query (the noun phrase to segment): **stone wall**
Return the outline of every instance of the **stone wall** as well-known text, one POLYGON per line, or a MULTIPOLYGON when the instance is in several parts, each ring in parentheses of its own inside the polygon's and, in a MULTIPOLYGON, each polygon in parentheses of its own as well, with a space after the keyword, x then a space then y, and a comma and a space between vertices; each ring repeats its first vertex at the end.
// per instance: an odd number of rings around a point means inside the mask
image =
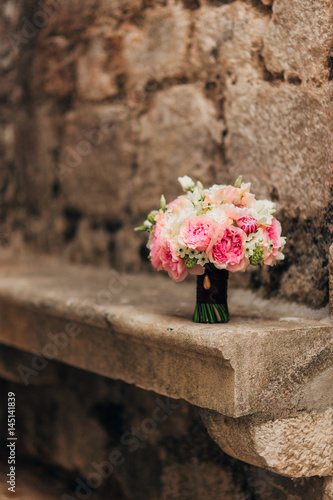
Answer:
POLYGON ((26 248, 34 251, 61 254, 73 262, 109 263, 129 269, 148 269, 144 236, 133 234, 132 227, 141 222, 147 211, 156 207, 162 190, 169 200, 177 194, 177 175, 189 174, 207 184, 232 182, 240 172, 258 195, 275 200, 288 240, 285 262, 276 270, 257 271, 248 278, 257 287, 318 307, 325 305, 328 299, 328 246, 332 231, 332 104, 333 50, 332 9, 331 0, 247 0, 185 0, 181 1, 135 0, 40 0, 4 0, 1 4, 0 35, 0 196, 1 245, 16 251, 26 248))
POLYGON ((49 468, 53 475, 61 474, 57 467, 70 473, 66 500, 91 498, 130 500, 322 500, 324 478, 316 478, 292 480, 238 461, 223 453, 209 436, 200 418, 200 410, 181 400, 176 401, 123 383, 52 362, 32 380, 35 385, 24 386, 18 375, 17 366, 20 362, 30 367, 32 355, 19 353, 13 349, 1 347, 1 357, 8 361, 8 369, 0 374, 18 382, 8 382, 0 377, 0 428, 6 428, 6 398, 9 390, 16 394, 17 429, 19 457, 28 462, 35 460, 42 463, 45 471, 49 468), (76 491, 79 484, 81 489, 76 491))

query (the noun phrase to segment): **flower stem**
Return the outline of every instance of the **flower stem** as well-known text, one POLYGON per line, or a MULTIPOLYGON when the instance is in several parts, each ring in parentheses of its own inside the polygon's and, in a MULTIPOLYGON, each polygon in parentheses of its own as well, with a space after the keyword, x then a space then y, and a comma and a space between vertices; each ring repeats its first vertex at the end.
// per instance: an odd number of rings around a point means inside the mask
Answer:
POLYGON ((212 323, 210 324, 219 323, 225 323, 229 321, 229 313, 228 308, 226 304, 212 304, 200 303, 196 304, 193 316, 193 321, 197 323, 212 323))

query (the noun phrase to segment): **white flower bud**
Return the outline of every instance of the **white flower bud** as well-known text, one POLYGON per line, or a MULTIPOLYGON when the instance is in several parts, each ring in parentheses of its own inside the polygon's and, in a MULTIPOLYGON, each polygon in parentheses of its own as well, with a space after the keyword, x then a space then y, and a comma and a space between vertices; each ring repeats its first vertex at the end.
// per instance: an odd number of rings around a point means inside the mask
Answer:
POLYGON ((178 177, 178 180, 181 185, 184 192, 190 191, 194 191, 193 190, 195 186, 194 182, 190 177, 185 175, 186 176, 180 177, 178 177))

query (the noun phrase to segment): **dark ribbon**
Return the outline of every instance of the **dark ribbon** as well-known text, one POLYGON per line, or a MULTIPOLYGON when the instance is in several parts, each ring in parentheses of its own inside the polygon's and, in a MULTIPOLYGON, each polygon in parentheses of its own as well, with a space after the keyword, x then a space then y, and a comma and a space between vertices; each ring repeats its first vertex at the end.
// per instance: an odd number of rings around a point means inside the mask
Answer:
POLYGON ((229 272, 225 270, 212 270, 206 269, 204 274, 197 277, 197 303, 216 304, 227 304, 227 288, 228 284, 229 272), (210 281, 210 287, 208 290, 204 288, 204 280, 207 275, 210 281))

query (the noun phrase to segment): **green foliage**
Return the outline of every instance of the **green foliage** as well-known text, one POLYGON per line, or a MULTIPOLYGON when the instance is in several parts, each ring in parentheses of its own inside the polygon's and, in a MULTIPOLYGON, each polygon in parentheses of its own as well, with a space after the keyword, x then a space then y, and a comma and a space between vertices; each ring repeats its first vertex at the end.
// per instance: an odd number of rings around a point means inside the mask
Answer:
POLYGON ((255 266, 257 265, 261 265, 263 262, 264 257, 263 254, 263 248, 261 247, 256 247, 253 253, 253 254, 250 258, 250 263, 255 266))
POLYGON ((192 269, 197 263, 198 262, 196 258, 191 258, 187 255, 186 254, 184 258, 185 264, 187 269, 192 269))

